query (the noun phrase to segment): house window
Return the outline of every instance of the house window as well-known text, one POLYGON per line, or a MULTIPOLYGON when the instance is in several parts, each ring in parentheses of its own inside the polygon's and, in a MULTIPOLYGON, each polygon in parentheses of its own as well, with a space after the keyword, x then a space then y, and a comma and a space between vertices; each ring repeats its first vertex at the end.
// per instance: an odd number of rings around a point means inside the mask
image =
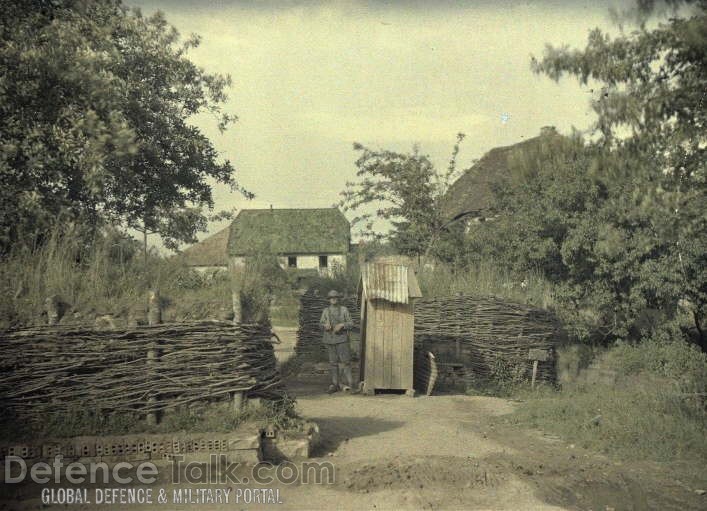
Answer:
POLYGON ((297 268, 297 257, 295 256, 288 256, 287 261, 289 269, 290 268, 297 268))
POLYGON ((328 256, 324 255, 320 255, 319 258, 319 267, 322 268, 327 268, 328 266, 328 256))

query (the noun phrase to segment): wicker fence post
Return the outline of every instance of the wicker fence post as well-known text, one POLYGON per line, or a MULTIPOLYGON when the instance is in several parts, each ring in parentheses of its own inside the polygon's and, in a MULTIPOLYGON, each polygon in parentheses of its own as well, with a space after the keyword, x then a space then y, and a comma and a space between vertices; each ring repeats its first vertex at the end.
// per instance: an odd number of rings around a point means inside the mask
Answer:
POLYGON ((233 321, 235 325, 240 324, 243 320, 243 314, 241 296, 240 289, 236 288, 232 292, 233 314, 233 321))
POLYGON ((148 300, 148 324, 153 325, 162 324, 162 318, 159 291, 155 289, 149 291, 148 300))
POLYGON ((232 393, 232 407, 233 411, 236 415, 240 414, 244 406, 246 399, 245 393, 241 391, 232 393))
POLYGON ((45 303, 45 310, 47 314, 47 324, 51 326, 52 325, 57 325, 60 319, 60 300, 57 295, 53 295, 46 298, 45 303))
MULTIPOLYGON (((149 292, 148 311, 148 323, 150 326, 160 324, 162 321, 159 294, 157 290, 152 290, 149 292)), ((156 343, 152 343, 148 346, 147 355, 147 370, 149 375, 154 375, 155 371, 155 367, 158 357, 158 351, 156 343)), ((146 418, 148 425, 157 425, 157 413, 154 411, 149 411, 146 418)), ((156 399, 153 395, 148 398, 148 405, 151 409, 155 405, 156 399)))
MULTIPOLYGON (((233 319, 234 327, 237 329, 243 320, 243 313, 240 288, 239 287, 235 287, 232 292, 233 314, 233 319)), ((233 412, 237 415, 241 413, 247 401, 246 394, 240 390, 231 394, 233 412)))
MULTIPOLYGON (((243 306, 241 292, 244 279, 244 268, 234 263, 231 267, 232 297, 232 305, 234 329, 238 329, 243 320, 243 306)), ((246 396, 244 392, 237 391, 229 394, 231 401, 232 410, 235 415, 239 415, 245 406, 246 396)))

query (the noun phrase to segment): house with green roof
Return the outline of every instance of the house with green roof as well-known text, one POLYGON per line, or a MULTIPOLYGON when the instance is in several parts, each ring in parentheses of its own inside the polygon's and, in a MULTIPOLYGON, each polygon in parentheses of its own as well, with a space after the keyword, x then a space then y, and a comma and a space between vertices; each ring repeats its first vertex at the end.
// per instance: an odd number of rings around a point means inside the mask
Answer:
POLYGON ((227 248, 230 231, 230 226, 221 230, 201 241, 185 249, 181 255, 184 261, 189 267, 206 274, 211 274, 228 269, 228 257, 227 248))
POLYGON ((278 255, 280 264, 284 268, 307 270, 316 270, 322 273, 327 273, 337 266, 344 268, 351 244, 350 223, 338 208, 282 209, 249 209, 241 210, 231 224, 227 248, 229 263, 234 267, 243 266, 247 257, 260 247, 266 247, 269 251, 278 255))

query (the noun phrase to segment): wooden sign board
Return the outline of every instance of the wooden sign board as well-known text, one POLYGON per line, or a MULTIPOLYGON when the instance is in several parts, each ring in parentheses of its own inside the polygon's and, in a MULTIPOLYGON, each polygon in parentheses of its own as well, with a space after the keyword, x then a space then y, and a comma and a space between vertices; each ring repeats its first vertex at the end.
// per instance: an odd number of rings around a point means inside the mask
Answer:
POLYGON ((537 374, 538 366, 538 361, 546 361, 550 359, 551 355, 550 350, 538 349, 530 349, 528 355, 528 359, 533 361, 532 377, 531 384, 531 388, 534 388, 537 374))
POLYGON ((528 360, 546 361, 550 359, 550 354, 549 350, 541 349, 530 349, 528 355, 528 360))

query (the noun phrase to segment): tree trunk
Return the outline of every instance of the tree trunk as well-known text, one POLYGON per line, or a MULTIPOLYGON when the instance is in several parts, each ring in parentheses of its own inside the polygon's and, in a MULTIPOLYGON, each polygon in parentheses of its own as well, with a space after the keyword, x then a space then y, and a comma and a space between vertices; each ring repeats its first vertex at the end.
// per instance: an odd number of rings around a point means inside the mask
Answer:
POLYGON ((146 274, 147 272, 148 255, 147 248, 147 230, 146 226, 144 226, 143 235, 143 251, 144 267, 146 274))
POLYGON ((696 310, 693 314, 693 320, 699 336, 699 340, 698 342, 700 347, 703 352, 707 353, 707 340, 705 338, 704 332, 701 326, 700 318, 696 310))

